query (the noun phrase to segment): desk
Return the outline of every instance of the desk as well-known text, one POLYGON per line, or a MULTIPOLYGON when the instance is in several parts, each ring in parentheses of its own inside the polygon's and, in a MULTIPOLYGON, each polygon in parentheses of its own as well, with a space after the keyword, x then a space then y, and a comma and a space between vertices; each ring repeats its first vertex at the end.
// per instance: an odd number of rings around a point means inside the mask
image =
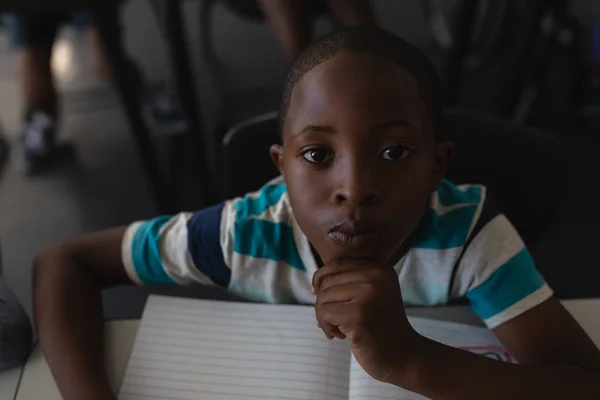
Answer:
POLYGON ((1 371, 0 372, 0 399, 5 400, 12 400, 15 396, 21 374, 23 368, 17 367, 1 371))
MULTIPOLYGON (((109 322, 105 325, 106 334, 107 368, 111 385, 116 392, 120 386, 135 339, 139 325, 139 320, 128 320, 126 321, 109 322)), ((36 400, 42 398, 46 400, 59 400, 60 396, 39 346, 37 346, 30 357, 25 368, 16 400, 36 400)), ((570 300, 561 302, 568 309, 599 347, 600 345, 600 299, 593 300, 570 300)), ((407 315, 479 325, 482 323, 467 306, 458 306, 454 307, 422 308, 407 309, 407 315)))

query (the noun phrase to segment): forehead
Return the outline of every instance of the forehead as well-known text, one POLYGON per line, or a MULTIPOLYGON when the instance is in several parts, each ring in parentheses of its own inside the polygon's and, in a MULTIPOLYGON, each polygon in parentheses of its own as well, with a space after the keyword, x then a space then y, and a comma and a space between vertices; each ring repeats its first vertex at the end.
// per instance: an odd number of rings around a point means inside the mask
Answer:
POLYGON ((417 128, 423 128, 423 119, 426 113, 426 109, 418 88, 417 80, 410 72, 397 64, 369 54, 342 52, 317 66, 305 74, 292 91, 288 111, 284 125, 284 130, 305 123, 314 123, 317 118, 320 123, 340 123, 335 119, 351 120, 362 123, 377 123, 376 119, 402 118, 417 128))

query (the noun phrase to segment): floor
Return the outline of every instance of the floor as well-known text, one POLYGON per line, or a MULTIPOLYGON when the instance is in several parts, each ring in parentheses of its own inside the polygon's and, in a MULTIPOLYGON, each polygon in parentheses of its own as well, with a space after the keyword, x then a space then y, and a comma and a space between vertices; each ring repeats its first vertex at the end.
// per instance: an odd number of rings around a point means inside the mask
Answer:
MULTIPOLYGON (((14 150, 12 160, 0 182, 0 233, 3 263, 3 277, 13 289, 27 310, 31 313, 31 266, 34 256, 43 248, 71 236, 152 216, 156 211, 129 134, 125 120, 113 91, 91 74, 83 46, 75 32, 67 30, 63 32, 55 48, 54 67, 63 96, 62 138, 76 144, 78 158, 48 175, 33 179, 23 178, 18 169, 18 154, 14 150)), ((570 134, 566 137, 577 159, 573 187, 569 190, 567 204, 541 244, 533 250, 536 260, 543 268, 551 282, 566 297, 600 296, 600 270, 598 266, 596 249, 600 219, 594 212, 600 199, 596 183, 600 175, 600 141, 592 134, 570 134)), ((216 8, 214 17, 220 19, 216 32, 220 57, 227 64, 232 93, 238 93, 237 100, 241 107, 255 100, 247 94, 258 87, 276 86, 283 76, 286 64, 269 29, 262 24, 242 23, 220 6, 216 8), (259 56, 247 50, 258 46, 259 56)), ((149 82, 161 84, 168 80, 169 74, 159 29, 146 2, 142 0, 131 0, 124 11, 127 29, 126 46, 143 67, 149 82)), ((14 139, 18 131, 20 112, 16 59, 9 50, 6 35, 0 30, 0 119, 7 135, 14 139)), ((404 1, 402 12, 393 13, 399 3, 377 0, 376 4, 382 25, 429 49, 430 39, 416 0, 404 1)), ((204 119, 209 130, 219 123, 214 90, 197 52, 193 52, 204 119)), ((196 49, 198 44, 196 9, 187 3, 185 12, 191 47, 196 49)), ((129 307, 138 310, 140 305, 134 302, 125 304, 121 297, 110 303, 113 310, 129 307)), ((326 31, 329 25, 321 20, 316 27, 317 32, 326 31)), ((265 101, 265 107, 272 107, 277 102, 276 98, 265 101)))

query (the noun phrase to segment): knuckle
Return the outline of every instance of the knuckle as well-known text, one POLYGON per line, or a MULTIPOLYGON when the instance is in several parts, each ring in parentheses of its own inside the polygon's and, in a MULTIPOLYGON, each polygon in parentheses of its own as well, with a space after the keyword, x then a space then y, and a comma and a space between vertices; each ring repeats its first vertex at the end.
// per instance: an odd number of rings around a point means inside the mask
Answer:
POLYGON ((375 296, 377 292, 377 287, 371 282, 365 282, 363 285, 362 293, 362 297, 369 299, 375 296))

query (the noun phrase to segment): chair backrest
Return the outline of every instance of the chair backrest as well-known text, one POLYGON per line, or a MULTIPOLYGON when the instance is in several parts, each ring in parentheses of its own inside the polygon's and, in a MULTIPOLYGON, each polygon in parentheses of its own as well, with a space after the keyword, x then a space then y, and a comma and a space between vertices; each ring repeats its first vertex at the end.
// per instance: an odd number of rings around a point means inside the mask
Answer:
MULTIPOLYGON (((520 126, 491 117, 474 114, 470 112, 450 109, 445 112, 444 127, 446 134, 456 145, 456 151, 447 178, 454 183, 476 183, 485 185, 493 195, 501 210, 512 222, 528 246, 532 246, 561 206, 569 181, 571 159, 563 143, 555 136, 530 128, 520 126)), ((269 146, 280 142, 277 113, 273 112, 250 119, 231 129, 224 138, 225 193, 229 199, 257 189, 278 174, 268 155, 269 146)))

